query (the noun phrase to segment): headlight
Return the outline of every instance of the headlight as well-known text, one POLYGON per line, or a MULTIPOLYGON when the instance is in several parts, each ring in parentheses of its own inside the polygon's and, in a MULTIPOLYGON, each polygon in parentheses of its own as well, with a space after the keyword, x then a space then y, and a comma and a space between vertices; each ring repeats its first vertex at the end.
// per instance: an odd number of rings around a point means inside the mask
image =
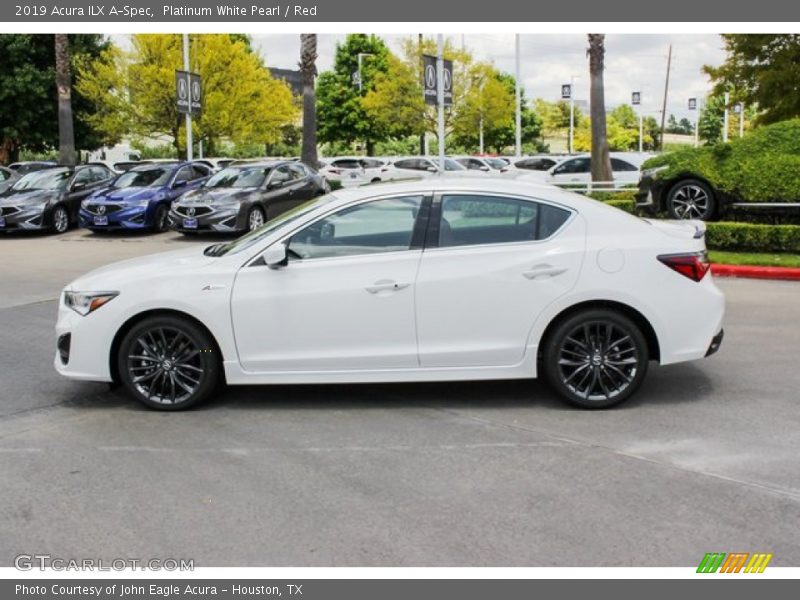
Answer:
POLYGON ((660 172, 667 170, 669 167, 669 165, 663 165, 655 167, 646 169, 644 169, 641 173, 642 178, 646 177, 653 178, 660 172))
POLYGON ((84 317, 85 316, 101 307, 117 296, 120 292, 82 292, 64 291, 64 297, 65 305, 84 317))

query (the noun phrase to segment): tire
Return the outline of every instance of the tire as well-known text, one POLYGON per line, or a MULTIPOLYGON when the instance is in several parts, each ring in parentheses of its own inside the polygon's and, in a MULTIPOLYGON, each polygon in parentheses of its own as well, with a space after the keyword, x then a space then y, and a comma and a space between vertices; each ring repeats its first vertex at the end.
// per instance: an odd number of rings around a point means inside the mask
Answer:
POLYGON ((670 189, 666 199, 666 209, 672 219, 699 219, 705 221, 714 220, 716 213, 716 200, 713 191, 709 185, 701 181, 693 179, 687 179, 679 182, 670 189))
POLYGON ((51 217, 52 226, 51 227, 52 231, 58 234, 64 233, 69 230, 70 220, 68 209, 63 205, 57 205, 53 210, 51 217))
POLYGON ((168 219, 169 217, 169 208, 164 204, 162 204, 157 207, 154 219, 153 230, 157 233, 163 233, 169 229, 168 219))
POLYGON ((606 408, 620 404, 633 395, 645 378, 649 360, 647 344, 643 334, 634 322, 620 312, 604 309, 588 309, 572 315, 559 323, 545 342, 542 360, 544 375, 551 387, 567 402, 578 407, 591 409, 606 408))
POLYGON ((247 231, 252 231, 262 226, 265 222, 265 218, 264 213, 261 208, 257 207, 252 207, 248 213, 247 224, 247 231))
POLYGON ((151 408, 168 411, 186 409, 208 398, 216 388, 220 380, 221 358, 212 338, 207 332, 187 319, 171 316, 153 316, 136 323, 125 335, 120 345, 117 357, 117 367, 121 383, 134 398, 151 408))

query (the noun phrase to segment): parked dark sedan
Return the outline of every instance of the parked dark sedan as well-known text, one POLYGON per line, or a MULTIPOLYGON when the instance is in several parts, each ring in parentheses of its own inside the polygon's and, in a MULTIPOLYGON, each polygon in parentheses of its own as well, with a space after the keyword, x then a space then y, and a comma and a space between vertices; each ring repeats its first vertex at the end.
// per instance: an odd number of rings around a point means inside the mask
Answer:
POLYGON ((24 175, 30 172, 41 170, 57 166, 57 163, 52 161, 21 161, 19 162, 11 163, 8 168, 16 172, 21 175, 24 175))
POLYGON ((68 230, 70 226, 77 223, 81 201, 96 190, 106 186, 113 180, 114 173, 105 167, 96 165, 81 165, 76 167, 54 167, 31 172, 25 175, 4 192, 0 193, 0 231, 19 230, 51 230, 57 233, 62 233, 68 230))
POLYGON ((220 232, 240 232, 256 229, 272 218, 300 204, 330 191, 330 187, 321 175, 301 163, 285 161, 263 161, 243 164, 229 167, 212 176, 201 188, 185 194, 172 204, 170 219, 173 228, 185 234, 201 231, 220 232))

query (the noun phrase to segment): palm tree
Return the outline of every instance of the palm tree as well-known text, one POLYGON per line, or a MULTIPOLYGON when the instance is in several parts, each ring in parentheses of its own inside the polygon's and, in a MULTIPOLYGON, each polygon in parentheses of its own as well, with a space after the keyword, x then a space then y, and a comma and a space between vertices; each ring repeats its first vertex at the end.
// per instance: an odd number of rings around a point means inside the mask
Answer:
POLYGON ((606 120, 603 73, 604 69, 604 34, 588 34, 589 46, 587 52, 589 57, 590 73, 590 102, 591 124, 591 165, 592 181, 613 181, 613 175, 609 153, 606 124, 606 120))
POLYGON ((318 56, 317 51, 317 34, 301 34, 301 55, 299 64, 302 76, 303 86, 303 120, 301 158, 302 162, 316 168, 318 164, 317 149, 317 136, 315 82, 317 71, 315 62, 318 56))
POLYGON ((59 155, 59 163, 63 165, 74 165, 76 161, 71 94, 70 54, 68 36, 64 34, 55 34, 55 76, 58 104, 59 155))

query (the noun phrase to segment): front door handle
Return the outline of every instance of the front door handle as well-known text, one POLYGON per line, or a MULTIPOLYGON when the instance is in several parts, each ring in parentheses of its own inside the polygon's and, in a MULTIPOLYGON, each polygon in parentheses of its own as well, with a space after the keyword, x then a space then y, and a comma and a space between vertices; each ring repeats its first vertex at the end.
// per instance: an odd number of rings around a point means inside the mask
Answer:
POLYGON ((377 294, 386 291, 399 291, 409 286, 410 284, 406 282, 400 282, 385 280, 379 280, 372 285, 365 287, 366 291, 372 294, 377 294))
POLYGON ((530 279, 553 277, 561 274, 569 270, 565 267, 560 267, 547 264, 535 266, 529 270, 522 273, 525 278, 530 279))

